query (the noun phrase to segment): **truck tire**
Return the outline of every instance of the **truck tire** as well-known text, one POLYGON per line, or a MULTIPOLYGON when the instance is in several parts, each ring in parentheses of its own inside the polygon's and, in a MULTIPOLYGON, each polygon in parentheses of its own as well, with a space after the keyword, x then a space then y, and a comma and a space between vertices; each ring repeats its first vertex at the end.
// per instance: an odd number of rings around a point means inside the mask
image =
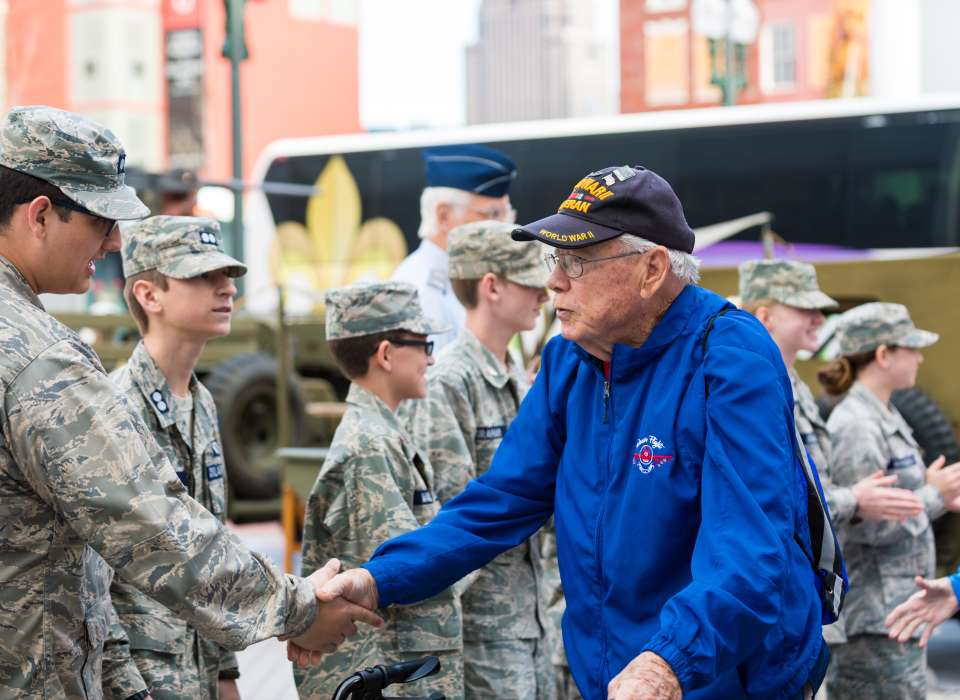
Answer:
MULTIPOLYGON (((242 353, 228 359, 213 368, 204 379, 204 383, 213 396, 218 412, 226 471, 233 492, 238 499, 269 499, 279 496, 279 466, 273 454, 277 448, 276 397, 277 362, 274 357, 260 353, 242 353)), ((289 384, 290 432, 291 444, 297 444, 302 434, 304 414, 304 401, 302 391, 296 376, 291 376, 289 384)))

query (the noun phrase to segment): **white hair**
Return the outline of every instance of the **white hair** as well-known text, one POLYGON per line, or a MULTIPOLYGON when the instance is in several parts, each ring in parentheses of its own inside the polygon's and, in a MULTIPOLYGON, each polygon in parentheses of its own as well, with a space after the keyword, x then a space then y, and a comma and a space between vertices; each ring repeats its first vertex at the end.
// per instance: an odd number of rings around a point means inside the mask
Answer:
MULTIPOLYGON (((696 284, 700 278, 700 260, 691 254, 664 246, 668 252, 671 271, 683 282, 687 284, 696 284)), ((643 238, 630 234, 620 235, 619 239, 627 247, 642 253, 652 249, 659 245, 643 238)))
POLYGON ((469 192, 463 190, 447 187, 427 187, 422 191, 420 203, 421 215, 421 222, 419 227, 418 234, 421 239, 428 238, 438 233, 437 228, 437 209, 440 204, 445 204, 462 207, 469 205, 471 196, 469 192))

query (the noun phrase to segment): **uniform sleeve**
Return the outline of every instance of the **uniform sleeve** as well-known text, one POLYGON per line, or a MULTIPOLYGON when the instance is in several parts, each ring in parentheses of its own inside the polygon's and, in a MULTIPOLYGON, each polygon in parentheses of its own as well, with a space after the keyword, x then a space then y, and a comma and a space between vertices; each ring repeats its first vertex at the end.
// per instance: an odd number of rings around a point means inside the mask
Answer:
POLYGON ((953 589, 954 593, 957 598, 959 605, 960 603, 960 567, 958 567, 957 571, 949 577, 951 585, 953 589))
POLYGON ((188 496, 170 464, 165 460, 145 425, 105 375, 66 340, 49 348, 24 369, 5 393, 11 451, 34 490, 70 527, 117 571, 120 578, 171 609, 208 638, 236 650, 271 636, 302 633, 316 616, 317 606, 311 583, 283 574, 263 557, 251 553, 208 512, 188 496))
MULTIPOLYGON (((439 514, 426 526, 381 545, 365 567, 374 575, 382 604, 411 604, 433 596, 503 552, 522 543, 541 527, 552 514, 557 466, 564 439, 563 421, 551 406, 550 364, 552 354, 548 345, 543 368, 496 452, 491 466, 484 475, 471 481, 464 492, 444 505, 439 514)), ((562 389, 553 394, 563 396, 562 389)))
POLYGON ((102 669, 102 687, 105 700, 124 700, 142 691, 147 690, 147 686, 130 654, 129 640, 119 620, 115 610, 111 604, 109 614, 109 633, 104 643, 102 669))
POLYGON ((819 472, 821 483, 832 521, 835 527, 849 522, 856 515, 857 501, 852 488, 839 486, 830 479, 825 479, 823 472, 819 472))
MULTIPOLYGON (((792 395, 769 358, 747 348, 721 345, 719 341, 710 346, 704 361, 704 377, 710 392, 705 405, 706 427, 701 483, 701 520, 691 563, 691 582, 666 602, 660 617, 660 628, 644 648, 659 655, 672 667, 686 693, 711 681, 721 673, 745 662, 778 620, 789 586, 798 585, 789 578, 798 502, 799 476, 794 447, 792 395)), ((819 609, 813 627, 819 635, 819 609)), ((810 621, 801 619, 794 622, 801 628, 810 621)))
MULTIPOLYGON (((878 470, 885 470, 890 458, 880 426, 867 420, 842 420, 829 422, 833 443, 833 472, 836 483, 846 486, 851 486, 878 470)), ((845 536, 852 542, 874 545, 887 545, 906 538, 916 537, 930 525, 926 512, 902 522, 894 521, 860 521, 847 526, 845 536)))

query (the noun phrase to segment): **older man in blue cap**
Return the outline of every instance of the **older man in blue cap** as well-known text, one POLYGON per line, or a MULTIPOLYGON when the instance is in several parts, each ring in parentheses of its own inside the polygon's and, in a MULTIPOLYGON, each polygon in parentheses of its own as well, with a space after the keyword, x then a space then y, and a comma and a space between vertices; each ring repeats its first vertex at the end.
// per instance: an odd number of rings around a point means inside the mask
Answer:
POLYGON ((438 350, 456 338, 465 323, 465 311, 453 293, 447 274, 447 237, 450 230, 462 224, 483 220, 495 220, 513 224, 515 216, 508 195, 510 184, 516 176, 516 166, 508 156, 494 149, 476 145, 454 145, 423 150, 427 184, 421 195, 421 224, 419 230, 421 245, 396 268, 393 279, 411 283, 417 287, 423 309, 428 316, 439 320, 451 331, 432 337, 438 350))
POLYGON ((693 235, 676 194, 663 178, 640 166, 615 166, 581 177, 556 213, 513 231, 515 240, 538 240, 555 249, 546 256, 562 335, 546 344, 538 376, 496 451, 489 469, 448 502, 428 525, 384 543, 363 566, 338 575, 320 594, 320 600, 341 596, 371 609, 426 599, 530 536, 553 515, 556 525, 558 557, 567 605, 562 627, 571 672, 585 700, 809 700, 824 678, 829 653, 821 637, 821 623, 837 616, 845 584, 841 559, 816 476, 795 432, 791 384, 778 349, 757 319, 698 285, 693 235))

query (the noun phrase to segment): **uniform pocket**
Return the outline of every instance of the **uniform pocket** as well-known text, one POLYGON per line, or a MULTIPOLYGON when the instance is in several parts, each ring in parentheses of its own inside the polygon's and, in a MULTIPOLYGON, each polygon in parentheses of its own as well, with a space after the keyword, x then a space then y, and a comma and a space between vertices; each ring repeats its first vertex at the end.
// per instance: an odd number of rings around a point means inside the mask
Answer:
POLYGON ((131 650, 147 650, 165 654, 180 655, 184 653, 186 641, 186 624, 177 618, 148 614, 123 614, 120 619, 129 639, 131 650))

